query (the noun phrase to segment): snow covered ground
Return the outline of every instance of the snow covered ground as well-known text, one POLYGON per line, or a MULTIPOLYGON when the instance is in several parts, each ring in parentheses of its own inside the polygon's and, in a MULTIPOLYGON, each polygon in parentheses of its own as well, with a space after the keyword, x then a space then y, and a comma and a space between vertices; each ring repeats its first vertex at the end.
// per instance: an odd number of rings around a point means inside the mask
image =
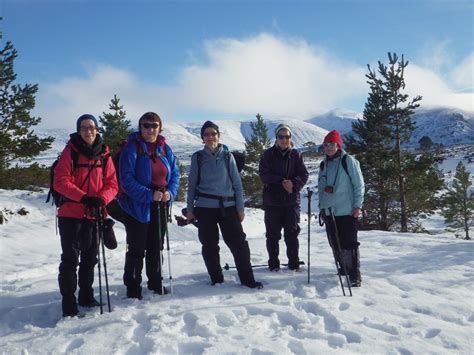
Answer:
MULTIPOLYGON (((286 270, 272 274, 265 268, 255 268, 256 279, 265 283, 262 290, 249 289, 240 285, 234 268, 225 272, 225 284, 211 287, 202 259, 196 230, 193 226, 179 227, 175 224, 170 225, 171 260, 174 295, 158 296, 145 291, 142 301, 126 299, 122 278, 125 248, 125 235, 123 227, 117 223, 116 231, 119 247, 106 253, 113 312, 100 315, 98 309, 87 310, 83 319, 62 319, 57 277, 60 250, 59 237, 55 235, 54 208, 44 204, 45 193, 0 190, 0 206, 16 212, 23 206, 30 212, 27 216, 11 215, 8 222, 0 227, 0 354, 70 353, 91 354, 103 353, 124 354, 172 353, 193 354, 424 354, 474 354, 474 305, 472 296, 474 281, 474 242, 454 238, 452 234, 444 232, 443 221, 434 217, 427 228, 439 232, 433 235, 369 231, 360 233, 363 288, 353 290, 354 297, 343 297, 324 232, 314 219, 311 225, 311 283, 307 283, 307 268, 301 274, 286 270)), ((266 263, 266 254, 262 210, 247 210, 244 228, 247 234, 254 265, 266 263)), ((307 218, 302 216, 301 256, 307 263, 307 218)), ((228 249, 222 242, 221 262, 234 265, 228 249)), ((164 279, 169 283, 166 258, 164 279)), ((177 202, 174 207, 175 214, 183 206, 177 202)), ((286 249, 281 241, 282 254, 286 249)))

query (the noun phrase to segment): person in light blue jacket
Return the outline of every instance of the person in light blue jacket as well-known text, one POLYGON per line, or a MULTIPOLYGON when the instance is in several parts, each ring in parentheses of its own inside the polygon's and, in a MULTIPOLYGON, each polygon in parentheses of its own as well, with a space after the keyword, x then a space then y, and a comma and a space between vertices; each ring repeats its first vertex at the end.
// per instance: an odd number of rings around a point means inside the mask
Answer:
POLYGON ((202 255, 211 280, 212 285, 223 283, 224 278, 220 262, 219 247, 219 227, 226 244, 232 252, 241 284, 251 288, 259 289, 263 287, 261 283, 255 281, 251 263, 249 246, 241 224, 245 217, 242 184, 234 157, 225 146, 219 143, 220 135, 218 126, 210 121, 206 121, 201 129, 201 137, 205 145, 203 149, 194 153, 191 160, 191 166, 188 178, 187 203, 187 218, 189 222, 197 220, 198 232, 199 239, 202 245, 202 255))
POLYGON ((148 289, 158 294, 168 293, 162 282, 162 274, 160 257, 166 228, 166 204, 175 199, 178 193, 179 181, 179 170, 174 154, 162 135, 162 120, 155 112, 146 112, 139 120, 139 131, 131 134, 127 143, 120 154, 119 167, 119 175, 121 192, 117 200, 124 212, 123 221, 126 231, 127 246, 123 278, 127 291, 127 297, 141 299, 142 295, 141 283, 142 279, 143 259, 145 258, 148 289))
POLYGON ((357 220, 361 215, 364 193, 364 182, 359 162, 354 157, 347 154, 342 148, 342 140, 340 134, 337 130, 332 130, 325 138, 323 143, 325 155, 324 161, 321 163, 318 180, 319 208, 322 216, 326 222, 326 229, 330 238, 330 244, 334 251, 340 266, 339 273, 343 272, 343 262, 353 287, 361 287, 360 261, 357 220), (341 248, 340 253, 335 238, 336 233, 338 234, 341 248))

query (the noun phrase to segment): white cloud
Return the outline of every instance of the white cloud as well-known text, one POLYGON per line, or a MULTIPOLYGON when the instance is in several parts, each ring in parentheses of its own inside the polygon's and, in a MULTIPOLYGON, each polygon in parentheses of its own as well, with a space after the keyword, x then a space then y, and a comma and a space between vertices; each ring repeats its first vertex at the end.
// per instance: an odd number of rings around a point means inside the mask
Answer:
MULTIPOLYGON (((134 121, 145 111, 157 111, 166 121, 179 119, 186 115, 187 119, 201 120, 204 112, 224 117, 253 117, 258 111, 266 117, 308 118, 335 108, 345 107, 345 103, 360 101, 361 112, 367 95, 368 87, 365 81, 366 68, 342 60, 303 40, 290 38, 263 33, 255 36, 243 39, 226 38, 207 41, 204 45, 205 63, 194 57, 192 64, 183 68, 172 86, 162 86, 158 83, 146 84, 132 73, 109 66, 99 66, 80 78, 66 78, 56 83, 41 84, 35 113, 42 118, 46 126, 71 126, 80 114, 88 112, 98 115, 108 110, 109 102, 115 93, 119 96, 129 118, 134 121)), ((467 92, 455 92, 454 85, 472 86, 472 76, 473 54, 450 72, 452 84, 432 70, 410 63, 407 69, 407 90, 410 95, 423 94, 423 104, 449 105, 472 111, 473 95, 467 92)))
POLYGON ((473 52, 467 57, 457 66, 450 72, 450 76, 452 80, 459 88, 459 90, 465 91, 469 91, 474 92, 474 52, 473 52))

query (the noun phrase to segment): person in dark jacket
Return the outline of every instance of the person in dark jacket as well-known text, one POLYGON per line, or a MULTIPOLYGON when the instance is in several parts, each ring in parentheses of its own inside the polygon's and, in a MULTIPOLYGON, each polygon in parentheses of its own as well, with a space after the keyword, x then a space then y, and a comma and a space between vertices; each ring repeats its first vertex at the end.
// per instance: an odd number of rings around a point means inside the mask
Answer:
POLYGON ((161 133, 163 128, 161 119, 155 112, 146 112, 139 120, 139 131, 131 134, 120 155, 119 166, 120 185, 123 193, 118 196, 119 203, 124 212, 124 223, 126 231, 127 250, 125 260, 123 280, 127 290, 127 298, 142 299, 142 279, 143 259, 145 258, 147 281, 148 289, 158 294, 169 292, 163 286, 161 264, 160 259, 166 228, 166 204, 176 198, 179 185, 179 170, 175 156, 161 133))
POLYGON ((77 132, 70 135, 70 139, 62 153, 55 168, 53 185, 55 190, 67 199, 58 209, 58 225, 60 234, 62 253, 59 268, 58 282, 62 298, 62 309, 64 317, 72 317, 78 315, 77 300, 82 307, 94 307, 99 305, 93 293, 94 269, 97 262, 98 245, 95 219, 97 209, 101 209, 106 216, 105 205, 111 201, 118 192, 118 185, 114 165, 110 156, 109 148, 104 144, 101 136, 97 133, 98 127, 96 118, 89 114, 84 114, 77 119, 77 132), (77 161, 74 168, 72 154, 77 154, 77 161), (78 301, 74 293, 79 283, 78 301), (77 278, 76 270, 79 265, 79 270, 77 278))
POLYGON ((259 169, 260 178, 264 185, 263 194, 263 204, 265 212, 264 218, 266 230, 266 245, 269 257, 268 266, 271 271, 280 271, 279 248, 279 241, 283 227, 289 269, 298 270, 300 266, 298 236, 300 232, 299 222, 300 216, 300 192, 308 179, 308 172, 303 161, 302 155, 295 149, 293 149, 292 134, 290 127, 284 124, 279 124, 275 131, 276 140, 275 145, 264 152, 260 160, 259 169))
POLYGON ((342 147, 342 140, 340 134, 337 130, 332 130, 326 135, 323 145, 325 154, 323 169, 320 169, 318 180, 319 208, 324 219, 331 246, 334 250, 340 267, 340 274, 344 271, 342 266, 343 262, 347 271, 352 287, 361 287, 360 263, 357 220, 361 215, 364 193, 364 182, 359 163, 353 156, 347 154, 342 147), (340 254, 335 238, 337 232, 342 249, 340 254), (346 168, 342 165, 344 156, 346 168), (331 214, 335 217, 333 222, 331 214))
POLYGON ((206 121, 201 128, 201 137, 205 145, 203 150, 194 153, 191 160, 191 166, 188 179, 187 202, 187 220, 191 222, 197 219, 198 233, 199 239, 202 245, 202 255, 211 280, 212 285, 223 283, 224 278, 220 262, 219 249, 219 226, 221 231, 224 241, 232 252, 241 284, 251 288, 260 288, 264 286, 259 282, 255 281, 251 263, 249 246, 241 224, 245 217, 242 182, 233 156, 225 146, 219 143, 220 135, 218 126, 210 121, 206 121))

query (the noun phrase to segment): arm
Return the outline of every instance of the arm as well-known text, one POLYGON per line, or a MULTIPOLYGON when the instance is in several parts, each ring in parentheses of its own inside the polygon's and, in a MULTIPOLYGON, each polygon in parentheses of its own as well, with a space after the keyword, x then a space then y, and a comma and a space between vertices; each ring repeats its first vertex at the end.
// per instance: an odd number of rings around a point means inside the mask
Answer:
POLYGON ((272 171, 270 162, 271 158, 271 152, 270 150, 266 150, 263 154, 260 160, 259 165, 259 175, 261 180, 263 184, 274 184, 281 185, 284 178, 281 176, 277 175, 272 171))
POLYGON ((106 205, 110 203, 114 198, 118 192, 119 189, 117 180, 116 175, 115 167, 111 156, 110 155, 102 162, 105 166, 105 171, 102 172, 103 179, 103 183, 101 191, 99 191, 98 196, 104 201, 106 205))
POLYGON ((176 198, 178 192, 180 176, 179 169, 176 158, 170 147, 166 144, 167 157, 170 167, 169 175, 169 179, 167 187, 167 191, 171 194, 171 199, 173 202, 176 198))
POLYGON ((231 153, 229 153, 229 171, 235 195, 236 201, 236 209, 239 214, 244 212, 243 188, 240 174, 239 174, 235 160, 235 159, 231 153))
POLYGON ((301 191, 301 190, 307 182, 309 177, 309 174, 303 160, 303 158, 301 154, 297 152, 296 157, 295 155, 296 172, 295 176, 290 179, 293 183, 294 191, 301 191))
MULTIPOLYGON (((120 183, 123 190, 129 197, 142 203, 152 203, 154 190, 144 185, 137 180, 136 174, 137 154, 135 142, 128 142, 120 155, 119 170, 120 168, 120 183)), ((150 172, 151 176, 151 169, 149 166, 150 172)))
POLYGON ((349 155, 348 159, 348 171, 350 178, 352 184, 353 192, 354 205, 352 206, 353 210, 353 214, 355 213, 359 215, 361 209, 363 204, 365 190, 365 186, 362 173, 360 167, 360 163, 356 159, 349 155))
POLYGON ((79 202, 86 193, 77 186, 73 177, 72 164, 72 158, 71 151, 72 149, 68 144, 61 154, 57 164, 54 171, 54 178, 53 185, 55 190, 62 195, 69 199, 73 201, 79 202))

